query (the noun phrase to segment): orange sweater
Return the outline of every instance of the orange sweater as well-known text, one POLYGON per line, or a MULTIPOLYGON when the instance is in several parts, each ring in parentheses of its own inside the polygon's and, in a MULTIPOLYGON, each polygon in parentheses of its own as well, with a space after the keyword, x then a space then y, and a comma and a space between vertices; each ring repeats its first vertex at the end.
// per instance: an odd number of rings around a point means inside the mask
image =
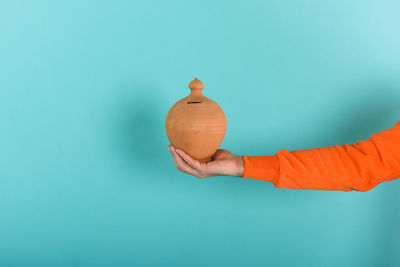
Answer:
POLYGON ((244 172, 242 178, 252 178, 271 182, 278 188, 349 191, 353 190, 360 191, 367 191, 373 188, 382 182, 400 178, 400 120, 392 128, 370 135, 368 140, 362 140, 354 144, 339 145, 301 150, 290 151, 283 149, 271 156, 249 156, 243 155, 244 163, 244 172))

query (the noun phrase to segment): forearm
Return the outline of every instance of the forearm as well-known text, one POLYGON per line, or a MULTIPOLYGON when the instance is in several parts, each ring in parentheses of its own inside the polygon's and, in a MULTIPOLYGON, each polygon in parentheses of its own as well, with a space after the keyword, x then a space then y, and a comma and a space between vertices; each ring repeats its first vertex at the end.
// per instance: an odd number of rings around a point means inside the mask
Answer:
POLYGON ((400 177, 400 120, 395 126, 387 130, 371 135, 369 140, 363 140, 351 145, 339 145, 301 150, 289 151, 283 149, 271 156, 247 156, 243 155, 244 165, 244 172, 242 178, 252 178, 272 182, 276 187, 281 188, 349 191, 353 190, 362 191, 367 191, 384 181, 392 180, 400 177))

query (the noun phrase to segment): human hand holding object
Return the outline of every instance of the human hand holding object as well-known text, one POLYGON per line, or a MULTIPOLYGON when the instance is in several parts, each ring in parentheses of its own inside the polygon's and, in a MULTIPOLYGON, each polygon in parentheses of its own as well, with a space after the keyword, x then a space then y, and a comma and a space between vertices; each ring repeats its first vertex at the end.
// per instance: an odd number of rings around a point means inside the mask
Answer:
POLYGON ((233 154, 227 150, 223 149, 218 149, 212 156, 210 161, 202 163, 194 159, 189 155, 182 150, 175 147, 171 145, 167 145, 170 151, 177 170, 192 175, 198 178, 205 178, 215 176, 242 176, 244 169, 243 158, 239 156, 233 154))

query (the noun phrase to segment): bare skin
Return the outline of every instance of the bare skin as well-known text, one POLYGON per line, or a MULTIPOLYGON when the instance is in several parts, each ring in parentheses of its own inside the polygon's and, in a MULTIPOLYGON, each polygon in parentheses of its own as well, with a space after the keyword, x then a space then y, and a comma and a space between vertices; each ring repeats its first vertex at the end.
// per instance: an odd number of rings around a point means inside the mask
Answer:
POLYGON ((205 163, 201 163, 190 156, 180 149, 176 149, 173 145, 167 145, 170 151, 177 170, 194 176, 200 179, 215 176, 237 176, 241 177, 243 175, 244 167, 243 158, 239 156, 233 154, 227 150, 223 149, 218 149, 212 157, 211 161, 205 163))

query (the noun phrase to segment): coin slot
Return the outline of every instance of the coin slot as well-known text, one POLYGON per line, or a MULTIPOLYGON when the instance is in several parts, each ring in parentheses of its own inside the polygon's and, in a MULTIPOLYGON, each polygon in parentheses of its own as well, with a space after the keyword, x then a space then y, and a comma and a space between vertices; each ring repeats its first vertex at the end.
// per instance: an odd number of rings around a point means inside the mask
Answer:
POLYGON ((201 103, 203 102, 195 101, 189 101, 191 102, 187 102, 187 104, 194 104, 201 103))

